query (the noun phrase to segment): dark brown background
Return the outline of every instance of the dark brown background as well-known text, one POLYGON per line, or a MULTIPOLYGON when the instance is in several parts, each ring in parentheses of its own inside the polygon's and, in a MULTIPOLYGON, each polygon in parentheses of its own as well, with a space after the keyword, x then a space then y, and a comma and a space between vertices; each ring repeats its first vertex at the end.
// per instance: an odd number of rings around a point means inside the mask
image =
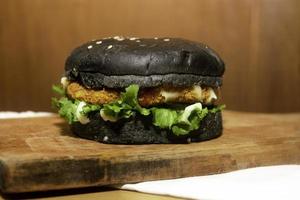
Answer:
POLYGON ((50 0, 1 0, 0 14, 0 110, 50 110, 51 84, 58 82, 63 72, 65 58, 73 48, 88 40, 114 35, 119 35, 145 37, 166 36, 171 37, 181 37, 204 42, 219 52, 227 65, 222 92, 223 100, 229 109, 250 111, 273 112, 283 112, 300 111, 300 0, 189 0, 143 0, 50 0))

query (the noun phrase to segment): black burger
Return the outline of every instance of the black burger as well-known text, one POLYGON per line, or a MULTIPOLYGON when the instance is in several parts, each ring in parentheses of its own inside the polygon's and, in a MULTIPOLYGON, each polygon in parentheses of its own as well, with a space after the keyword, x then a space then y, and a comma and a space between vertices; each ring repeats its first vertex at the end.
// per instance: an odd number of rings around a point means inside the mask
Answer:
POLYGON ((203 44, 179 38, 126 38, 117 36, 112 38, 107 38, 91 41, 75 49, 67 59, 65 66, 65 74, 61 80, 62 86, 53 86, 54 90, 64 96, 58 99, 53 97, 53 103, 59 109, 59 114, 67 120, 73 133, 80 137, 105 143, 120 144, 184 143, 197 142, 218 137, 222 132, 222 120, 221 111, 223 107, 215 104, 218 97, 218 90, 222 83, 222 79, 225 69, 224 63, 214 50, 203 44))

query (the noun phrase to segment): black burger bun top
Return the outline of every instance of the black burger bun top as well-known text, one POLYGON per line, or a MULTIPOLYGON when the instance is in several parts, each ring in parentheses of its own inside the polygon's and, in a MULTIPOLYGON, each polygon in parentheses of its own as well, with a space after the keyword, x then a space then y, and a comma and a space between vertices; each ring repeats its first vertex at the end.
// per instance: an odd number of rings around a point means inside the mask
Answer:
POLYGON ((196 83, 200 83, 213 86, 221 86, 221 81, 220 77, 224 74, 225 68, 224 63, 214 50, 203 44, 183 39, 175 38, 125 38, 117 36, 116 37, 91 41, 75 49, 67 59, 65 66, 66 75, 71 79, 81 82, 86 86, 92 88, 105 87, 124 87, 134 83, 138 84, 142 87, 150 87, 162 84, 189 85, 196 83), (178 75, 187 75, 180 77, 178 75))

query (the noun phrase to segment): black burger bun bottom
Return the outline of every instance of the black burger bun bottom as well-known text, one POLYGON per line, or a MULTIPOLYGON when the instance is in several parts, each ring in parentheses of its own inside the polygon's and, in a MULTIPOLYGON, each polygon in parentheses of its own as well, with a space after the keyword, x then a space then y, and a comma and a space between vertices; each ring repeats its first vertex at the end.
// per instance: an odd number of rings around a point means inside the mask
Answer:
POLYGON ((217 53, 206 45, 179 38, 124 38, 116 37, 113 38, 91 41, 75 49, 67 59, 65 66, 65 72, 69 80, 80 83, 86 87, 95 89, 104 87, 113 88, 122 88, 127 87, 132 84, 137 84, 141 87, 154 87, 164 84, 170 84, 174 86, 205 85, 207 86, 218 87, 222 85, 222 76, 225 70, 225 65, 217 53))
POLYGON ((103 121, 99 113, 95 113, 89 116, 90 122, 86 124, 82 124, 78 122, 72 124, 71 129, 73 133, 82 138, 98 141, 99 142, 115 144, 160 144, 179 143, 183 143, 198 142, 208 140, 218 137, 222 134, 222 116, 220 111, 215 113, 209 113, 201 122, 199 129, 193 131, 186 135, 180 136, 176 136, 169 130, 164 130, 160 129, 153 125, 151 117, 142 116, 138 114, 135 116, 128 119, 123 119, 113 123, 109 122, 103 121))

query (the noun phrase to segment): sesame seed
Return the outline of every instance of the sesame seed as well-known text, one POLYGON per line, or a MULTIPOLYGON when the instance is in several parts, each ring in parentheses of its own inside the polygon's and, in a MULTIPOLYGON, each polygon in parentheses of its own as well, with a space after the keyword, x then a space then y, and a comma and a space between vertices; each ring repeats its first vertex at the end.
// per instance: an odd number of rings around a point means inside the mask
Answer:
POLYGON ((123 41, 124 39, 124 37, 120 36, 115 36, 114 39, 119 41, 123 41))
POLYGON ((128 39, 130 40, 136 40, 138 38, 132 37, 130 38, 128 39))
POLYGON ((110 45, 106 48, 109 49, 110 49, 114 46, 110 45))
POLYGON ((159 39, 157 38, 159 37, 154 37, 155 40, 159 39))
POLYGON ((78 70, 78 68, 77 67, 73 67, 72 70, 72 76, 77 77, 79 73, 78 70))
POLYGON ((123 41, 125 38, 121 36, 115 36, 114 39, 119 41, 123 41))
POLYGON ((90 45, 86 48, 90 49, 94 46, 90 45))
POLYGON ((168 38, 167 38, 162 41, 166 41, 166 42, 171 40, 168 38))
POLYGON ((108 136, 105 136, 103 139, 103 141, 106 141, 104 142, 108 141, 109 137, 108 139, 108 136))
POLYGON ((136 40, 136 42, 140 42, 140 40, 136 40))
POLYGON ((103 42, 101 41, 97 41, 96 44, 101 44, 103 42))

